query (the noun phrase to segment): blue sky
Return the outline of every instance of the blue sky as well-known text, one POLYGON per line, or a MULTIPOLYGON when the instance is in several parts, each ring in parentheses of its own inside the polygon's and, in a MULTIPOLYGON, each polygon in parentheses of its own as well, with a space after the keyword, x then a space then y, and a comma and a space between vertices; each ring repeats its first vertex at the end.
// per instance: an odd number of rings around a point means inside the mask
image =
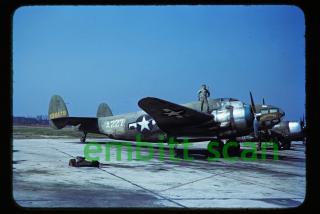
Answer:
POLYGON ((299 8, 292 6, 82 6, 31 6, 19 8, 15 13, 13 19, 13 115, 20 116, 47 114, 48 105, 51 95, 60 94, 66 102, 71 116, 95 116, 98 105, 102 102, 107 102, 115 114, 130 112, 140 110, 136 102, 143 97, 152 96, 178 103, 185 103, 196 99, 196 93, 202 83, 207 83, 214 97, 233 97, 249 103, 249 89, 253 92, 256 104, 264 97, 267 103, 281 107, 286 113, 286 119, 299 119, 305 112, 305 29, 303 12, 299 8))

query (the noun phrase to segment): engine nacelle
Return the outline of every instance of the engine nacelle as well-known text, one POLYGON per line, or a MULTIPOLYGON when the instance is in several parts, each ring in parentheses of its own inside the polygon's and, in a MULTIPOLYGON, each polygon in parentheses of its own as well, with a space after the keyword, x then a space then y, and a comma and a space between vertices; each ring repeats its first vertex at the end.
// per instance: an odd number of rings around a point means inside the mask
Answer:
POLYGON ((281 121, 280 123, 274 126, 271 130, 275 131, 276 133, 280 134, 284 137, 290 140, 298 140, 296 141, 303 139, 304 135, 304 130, 300 122, 294 121, 281 121))
POLYGON ((300 123, 298 122, 289 122, 288 125, 290 134, 300 134, 302 132, 302 128, 300 123))
POLYGON ((218 109, 214 109, 211 113, 214 117, 215 122, 219 122, 220 124, 221 129, 226 128, 226 130, 225 131, 221 131, 219 135, 222 137, 222 136, 229 135, 236 135, 246 130, 250 127, 249 122, 253 120, 250 117, 250 108, 242 102, 238 101, 222 101, 221 103, 221 107, 218 109))

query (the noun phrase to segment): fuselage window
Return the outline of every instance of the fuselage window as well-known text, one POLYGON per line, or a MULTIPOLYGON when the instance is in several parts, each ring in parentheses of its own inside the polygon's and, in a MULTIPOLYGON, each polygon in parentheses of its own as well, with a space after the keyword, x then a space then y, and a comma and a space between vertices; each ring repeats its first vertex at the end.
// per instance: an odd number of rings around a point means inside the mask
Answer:
POLYGON ((270 109, 270 113, 275 113, 279 111, 276 109, 270 109))

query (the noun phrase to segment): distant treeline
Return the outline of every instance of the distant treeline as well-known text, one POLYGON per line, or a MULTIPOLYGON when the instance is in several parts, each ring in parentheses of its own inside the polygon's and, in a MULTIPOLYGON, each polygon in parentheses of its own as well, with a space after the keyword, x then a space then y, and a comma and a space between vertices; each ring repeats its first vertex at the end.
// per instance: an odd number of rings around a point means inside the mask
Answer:
POLYGON ((13 125, 49 125, 48 115, 40 115, 39 116, 33 117, 20 117, 14 116, 13 119, 13 125))

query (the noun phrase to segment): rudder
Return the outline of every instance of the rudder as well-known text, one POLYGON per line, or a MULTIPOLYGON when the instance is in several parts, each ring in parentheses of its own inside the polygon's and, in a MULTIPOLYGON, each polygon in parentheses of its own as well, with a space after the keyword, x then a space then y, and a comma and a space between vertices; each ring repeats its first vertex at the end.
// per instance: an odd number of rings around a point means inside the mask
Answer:
POLYGON ((54 127, 55 128, 62 128, 63 124, 59 124, 53 120, 60 118, 64 118, 69 117, 69 114, 66 105, 61 96, 57 95, 53 95, 51 98, 49 106, 48 115, 50 121, 50 125, 54 127))

